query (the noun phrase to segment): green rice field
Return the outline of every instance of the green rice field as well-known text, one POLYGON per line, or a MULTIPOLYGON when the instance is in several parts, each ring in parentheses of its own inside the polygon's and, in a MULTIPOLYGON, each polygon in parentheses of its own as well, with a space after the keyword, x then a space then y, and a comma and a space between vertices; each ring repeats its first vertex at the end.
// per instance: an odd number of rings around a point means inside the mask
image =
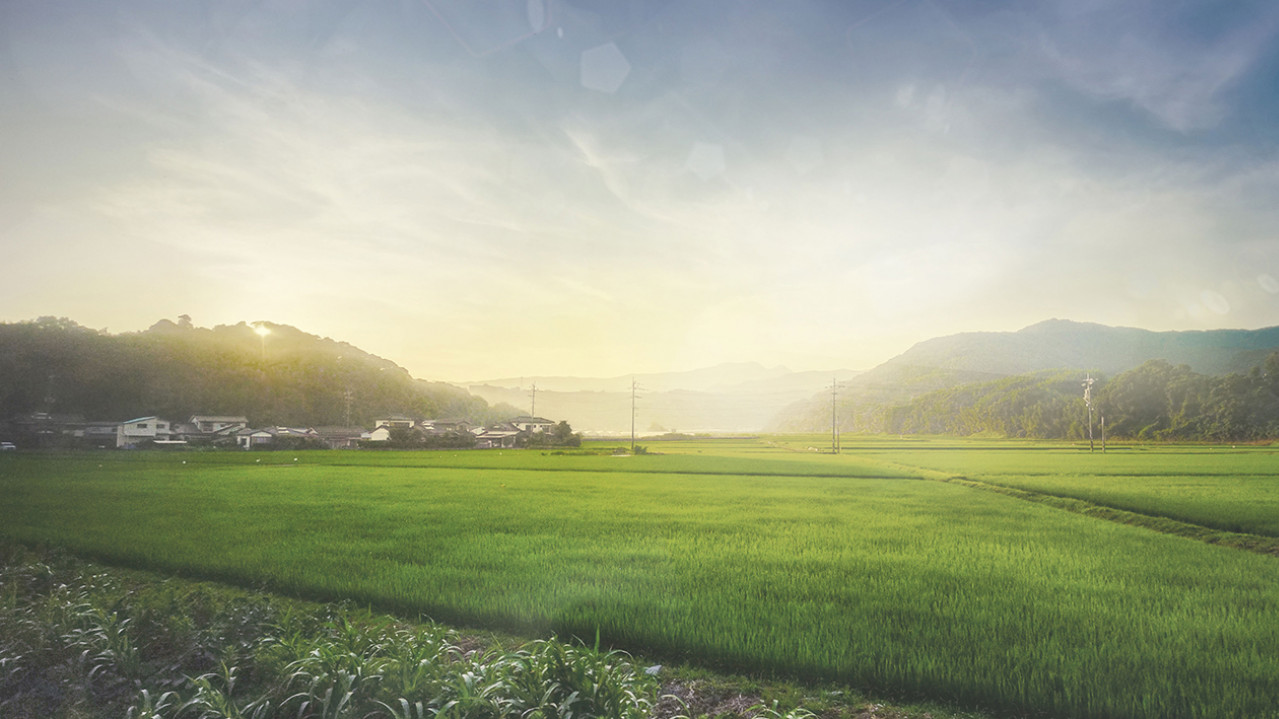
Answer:
POLYGON ((1279 466, 1268 448, 1115 449, 1104 456, 1076 446, 874 439, 847 443, 842 455, 821 454, 820 437, 652 443, 650 455, 560 454, 531 451, 227 453, 116 453, 0 456, 0 535, 20 542, 56 544, 98 559, 325 599, 348 599, 411 615, 540 635, 599 637, 612 646, 715 667, 846 682, 882 691, 1018 712, 1066 717, 1277 717, 1279 704, 1279 559, 1120 525, 934 479, 956 476, 1175 514, 1184 521, 1274 533, 1279 466))

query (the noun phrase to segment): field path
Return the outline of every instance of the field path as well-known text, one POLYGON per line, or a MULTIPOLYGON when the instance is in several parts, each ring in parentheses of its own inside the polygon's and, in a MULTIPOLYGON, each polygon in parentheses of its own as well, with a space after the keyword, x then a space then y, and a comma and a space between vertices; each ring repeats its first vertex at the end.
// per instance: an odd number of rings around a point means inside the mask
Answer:
POLYGON ((1046 492, 1013 487, 910 464, 883 460, 871 460, 892 471, 914 473, 925 479, 944 482, 996 493, 1022 500, 1046 505, 1059 509, 1101 520, 1143 528, 1162 533, 1266 555, 1279 557, 1279 538, 1244 532, 1227 531, 1152 513, 1142 513, 1097 502, 1046 492))

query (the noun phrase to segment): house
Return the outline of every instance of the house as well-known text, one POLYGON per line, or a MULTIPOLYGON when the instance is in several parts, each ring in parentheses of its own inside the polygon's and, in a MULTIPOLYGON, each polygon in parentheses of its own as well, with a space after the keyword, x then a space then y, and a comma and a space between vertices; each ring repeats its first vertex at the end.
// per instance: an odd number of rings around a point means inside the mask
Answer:
POLYGON ((278 426, 259 429, 245 429, 235 433, 237 445, 247 450, 266 445, 280 444, 292 441, 320 441, 320 435, 313 428, 296 428, 278 426))
POLYGON ((242 429, 235 434, 237 445, 246 450, 251 449, 255 447, 272 443, 275 435, 266 429, 242 429))
POLYGON ((132 449, 145 442, 149 442, 157 444, 186 444, 182 439, 173 439, 172 422, 153 416, 135 418, 121 423, 116 427, 116 447, 132 449))
POLYGON ((243 416, 194 415, 188 420, 188 424, 194 426, 195 430, 202 435, 230 436, 241 430, 248 428, 248 419, 243 416))
POLYGON ((389 429, 413 429, 418 422, 412 418, 401 415, 392 415, 385 418, 375 420, 375 429, 386 427, 389 429))
POLYGON ((382 442, 389 441, 390 437, 391 428, 384 425, 380 425, 370 432, 362 433, 361 438, 368 441, 382 442))
POLYGON ((426 426, 430 434, 444 434, 462 432, 468 432, 472 430, 472 426, 468 421, 460 419, 437 419, 433 420, 424 420, 421 424, 426 426))
POLYGON ((83 423, 80 428, 76 430, 74 435, 82 446, 98 448, 108 448, 117 446, 117 436, 119 423, 108 421, 91 421, 83 423))
POLYGON ((513 448, 517 447, 517 439, 521 431, 508 424, 485 428, 479 428, 472 431, 476 438, 476 449, 513 448))
POLYGON ((358 427, 324 426, 315 428, 318 437, 329 449, 350 449, 357 448, 359 441, 363 438, 364 430, 358 427))
POLYGON ((536 433, 553 430, 556 425, 554 421, 538 417, 522 416, 508 420, 505 424, 509 424, 521 431, 536 433))

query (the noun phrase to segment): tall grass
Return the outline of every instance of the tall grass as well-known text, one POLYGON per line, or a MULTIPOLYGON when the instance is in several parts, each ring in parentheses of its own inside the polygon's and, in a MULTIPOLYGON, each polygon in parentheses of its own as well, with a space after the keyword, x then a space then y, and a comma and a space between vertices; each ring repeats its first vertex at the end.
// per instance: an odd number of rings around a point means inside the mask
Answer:
MULTIPOLYGON (((587 458, 599 465, 527 453, 487 454, 470 467, 421 466, 435 459, 378 455, 368 466, 335 466, 310 457, 265 467, 241 457, 216 463, 55 461, 7 466, 0 481, 3 534, 24 541, 52 542, 115 561, 269 586, 314 597, 343 598, 451 621, 567 636, 600 636, 608 643, 736 668, 837 679, 888 690, 1024 711, 1083 717, 1274 717, 1279 700, 1279 567, 1274 560, 1094 520, 948 484, 880 478, 891 457, 810 459, 760 454, 748 476, 714 474, 714 457, 587 458)), ((354 464, 366 455, 346 453, 341 463, 354 464)))

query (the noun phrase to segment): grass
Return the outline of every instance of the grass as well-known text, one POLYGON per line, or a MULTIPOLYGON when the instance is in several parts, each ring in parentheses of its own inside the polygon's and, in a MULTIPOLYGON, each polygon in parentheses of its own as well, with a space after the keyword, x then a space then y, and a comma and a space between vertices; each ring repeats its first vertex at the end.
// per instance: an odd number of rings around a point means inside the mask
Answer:
MULTIPOLYGON (((0 467, 1 534, 20 541, 54 543, 115 562, 269 587, 309 597, 352 600, 408 614, 545 635, 600 637, 610 645, 731 669, 838 681, 905 695, 926 696, 1012 711, 1086 717, 1274 717, 1279 700, 1279 570, 1273 559, 1144 531, 952 484, 915 481, 954 466, 966 473, 998 468, 1010 477, 1020 454, 1026 476, 1047 476, 1054 465, 1079 474, 1086 452, 1059 447, 988 451, 875 440, 839 457, 739 441, 717 456, 711 442, 665 443, 660 456, 614 457, 531 453, 305 453, 297 457, 208 454, 13 457, 0 467)), ((1198 468, 1203 453, 1143 453, 1149 473, 1174 471, 1183 457, 1198 468)))
POLYGON ((1144 446, 1119 446, 1104 454, 1058 445, 1027 445, 1020 451, 975 451, 961 446, 936 449, 879 449, 868 455, 925 470, 942 471, 996 485, 1076 499, 1151 516, 1163 517, 1220 530, 1279 537, 1279 459, 1273 446, 1175 446, 1156 449, 1144 446))

